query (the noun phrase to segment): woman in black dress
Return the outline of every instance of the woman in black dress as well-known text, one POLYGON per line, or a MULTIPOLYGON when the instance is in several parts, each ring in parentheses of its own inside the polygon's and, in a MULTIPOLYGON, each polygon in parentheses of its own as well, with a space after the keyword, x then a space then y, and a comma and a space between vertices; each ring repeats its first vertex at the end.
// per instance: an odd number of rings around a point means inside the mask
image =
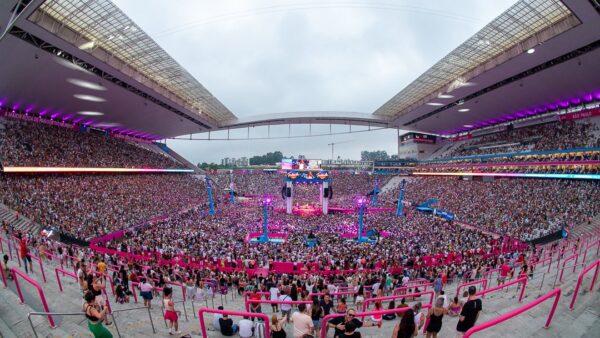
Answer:
POLYGON ((426 329, 426 338, 437 338, 437 334, 440 332, 442 325, 442 319, 444 315, 448 313, 447 309, 443 307, 444 299, 440 297, 436 299, 435 307, 429 309, 428 312, 429 323, 426 329))

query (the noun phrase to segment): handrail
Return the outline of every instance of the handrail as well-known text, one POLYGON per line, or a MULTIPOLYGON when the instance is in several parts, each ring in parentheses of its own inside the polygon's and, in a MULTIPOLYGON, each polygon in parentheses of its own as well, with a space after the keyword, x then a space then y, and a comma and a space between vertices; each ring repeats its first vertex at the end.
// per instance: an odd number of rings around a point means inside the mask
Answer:
MULTIPOLYGON (((37 289, 42 302, 43 307, 46 312, 49 312, 49 308, 42 288, 39 283, 15 267, 11 269, 13 275, 13 279, 22 305, 24 304, 24 300, 19 284, 17 276, 21 277, 26 281, 32 285, 37 289)), ((54 328, 56 327, 55 323, 51 315, 48 315, 48 320, 51 327, 54 328)))
POLYGON ((483 323, 476 325, 472 327, 464 334, 463 338, 469 338, 474 333, 481 331, 505 321, 518 315, 534 307, 550 298, 554 297, 554 301, 553 305, 546 322, 544 328, 548 329, 550 325, 561 295, 561 288, 556 288, 547 294, 533 301, 510 312, 499 317, 483 323))
POLYGON ((433 283, 428 283, 426 284, 415 285, 409 286, 410 285, 399 287, 394 289, 392 294, 395 295, 401 294, 400 293, 401 291, 410 290, 420 287, 424 287, 423 291, 426 291, 428 287, 429 286, 433 287, 433 283))
POLYGON ((59 274, 60 271, 63 275, 63 276, 66 275, 75 279, 78 281, 78 277, 75 274, 63 269, 63 268, 56 267, 55 270, 56 278, 59 288, 60 292, 63 292, 63 289, 59 274))
POLYGON ((486 290, 482 290, 476 293, 476 295, 484 295, 507 287, 515 284, 519 284, 522 283, 523 287, 520 294, 519 301, 520 302, 522 302, 522 300, 527 283, 528 277, 521 277, 511 281, 510 281, 506 283, 486 290))
POLYGON ((201 328, 202 337, 208 337, 205 323, 203 315, 205 313, 221 314, 225 314, 235 316, 251 317, 260 318, 264 320, 265 326, 265 337, 270 337, 270 319, 266 314, 260 313, 243 312, 211 309, 205 308, 201 308, 198 312, 199 319, 201 328))
MULTIPOLYGON (((585 266, 586 264, 582 262, 580 262, 578 263, 573 265, 569 265, 565 266, 565 268, 569 268, 573 267, 575 270, 577 266, 585 266)), ((557 270, 555 275, 555 279, 553 285, 553 289, 556 285, 558 280, 559 274, 558 270, 557 270)))
POLYGON ((553 262, 552 256, 546 258, 536 262, 537 263, 532 264, 532 266, 534 269, 537 265, 542 264, 548 261, 549 261, 548 268, 547 274, 548 272, 549 274, 552 264, 552 260, 553 262))
POLYGON ((429 290, 427 291, 420 292, 418 293, 414 293, 402 295, 396 295, 380 297, 372 298, 365 299, 362 311, 366 311, 368 308, 369 303, 373 302, 399 299, 409 297, 421 296, 422 295, 428 294, 431 296, 428 304, 431 305, 433 304, 433 300, 435 296, 434 292, 433 290, 429 290))
POLYGON ((483 284, 483 290, 487 289, 487 279, 483 278, 485 279, 481 279, 470 282, 460 284, 457 288, 456 291, 456 297, 458 297, 460 293, 460 290, 464 287, 477 284, 483 284))
POLYGON ((560 275, 559 281, 562 282, 563 280, 563 276, 566 263, 571 260, 575 259, 575 262, 573 266, 573 273, 575 273, 577 265, 578 259, 578 254, 576 253, 563 260, 563 266, 560 275))
MULTIPOLYGON (((412 309, 411 307, 402 307, 404 308, 399 308, 383 310, 379 311, 371 311, 367 312, 355 313, 355 318, 368 316, 375 315, 382 315, 396 313, 400 313, 405 312, 412 309)), ((323 323, 321 327, 321 338, 326 338, 327 336, 328 323, 330 319, 342 316, 345 316, 345 313, 333 313, 325 316, 321 321, 323 323)), ((423 304, 421 308, 426 309, 433 307, 429 304, 423 304)), ((432 292, 431 290, 427 292, 432 292)))
POLYGON ((154 333, 156 333, 156 330, 153 321, 151 312, 149 307, 147 307, 143 306, 143 307, 130 308, 126 309, 115 310, 110 313, 116 328, 118 336, 121 337, 120 331, 119 331, 118 327, 117 322, 114 315, 115 313, 124 312, 135 310, 146 309, 148 313, 153 332, 154 333))
POLYGON ((50 316, 54 315, 59 316, 85 316, 85 313, 81 312, 73 313, 69 313, 49 312, 28 312, 27 317, 33 332, 36 338, 38 338, 38 336, 35 328, 31 319, 31 316, 50 316))
POLYGON ((598 246, 597 253, 596 251, 596 256, 598 256, 598 254, 600 251, 600 240, 598 240, 586 246, 585 252, 584 253, 583 262, 585 262, 587 255, 588 250, 593 247, 596 246, 598 246))
POLYGON ((288 304, 292 305, 307 304, 311 304, 314 302, 310 301, 300 301, 302 300, 297 301, 293 301, 273 300, 255 300, 249 299, 245 301, 245 305, 246 311, 249 311, 249 304, 251 303, 255 303, 264 304, 262 303, 269 304, 288 304))
MULTIPOLYGON (((247 297, 255 293, 252 291, 245 291, 244 293, 243 291, 244 302, 246 302, 249 298, 247 297)), ((257 292, 256 294, 260 295, 262 299, 262 296, 269 296, 270 294, 270 292, 257 292)))
POLYGON ((44 267, 42 261, 40 257, 33 255, 30 253, 26 254, 32 259, 38 261, 42 274, 43 279, 44 283, 47 283, 44 267))
POLYGON ((580 273, 572 299, 569 308, 571 311, 574 309, 574 305, 576 300, 579 289, 583 280, 584 275, 595 267, 595 271, 592 280, 592 282, 590 287, 590 291, 592 291, 598 274, 598 270, 600 266, 600 260, 597 260, 591 264, 587 267, 580 273))
POLYGON ((4 286, 4 288, 7 288, 8 287, 6 279, 4 272, 4 267, 0 266, 0 272, 4 286))

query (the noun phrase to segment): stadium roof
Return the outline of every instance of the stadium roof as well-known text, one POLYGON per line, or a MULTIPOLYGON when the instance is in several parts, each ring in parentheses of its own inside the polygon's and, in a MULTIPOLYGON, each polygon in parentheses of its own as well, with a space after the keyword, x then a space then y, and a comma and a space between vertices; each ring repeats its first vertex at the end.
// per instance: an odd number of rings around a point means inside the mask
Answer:
POLYGON ((546 111, 555 103, 573 98, 600 97, 600 62, 600 15, 595 0, 521 0, 443 58, 372 114, 339 112, 309 112, 285 113, 238 118, 171 57, 109 0, 40 0, 24 1, 8 0, 0 2, 0 23, 9 22, 7 33, 0 42, 0 102, 9 107, 29 110, 33 115, 52 110, 60 117, 77 116, 97 125, 112 125, 113 130, 134 133, 152 138, 163 138, 215 130, 261 125, 304 123, 356 124, 449 134, 517 118, 521 115, 546 111))
POLYGON ((410 112, 411 109, 432 99, 437 100, 439 95, 445 95, 462 86, 468 85, 471 78, 500 63, 523 52, 539 43, 544 39, 549 39, 573 27, 579 23, 570 10, 559 0, 533 0, 518 2, 481 30, 439 61, 380 108, 373 114, 394 118, 410 112), (539 33, 551 28, 545 35, 539 33), (529 38, 539 35, 541 39, 534 39, 529 38))

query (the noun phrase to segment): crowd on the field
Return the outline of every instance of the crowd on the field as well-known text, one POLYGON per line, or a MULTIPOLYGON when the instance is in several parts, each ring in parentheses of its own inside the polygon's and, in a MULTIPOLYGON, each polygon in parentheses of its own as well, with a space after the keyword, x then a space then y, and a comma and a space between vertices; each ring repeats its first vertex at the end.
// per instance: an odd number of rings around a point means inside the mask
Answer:
MULTIPOLYGON (((587 223, 600 212, 600 185, 595 181, 522 179, 499 179, 489 182, 478 180, 464 180, 453 177, 411 177, 409 181, 404 198, 414 204, 420 204, 432 198, 440 200, 434 207, 454 213, 459 221, 478 226, 493 232, 525 240, 530 240, 568 226, 587 223)), ((389 204, 393 204, 398 195, 397 187, 384 196, 389 204)))
POLYGON ((36 167, 92 167, 115 168, 141 168, 145 167, 158 168, 181 168, 185 166, 170 157, 148 149, 142 145, 108 136, 98 131, 90 131, 82 132, 78 129, 61 127, 10 119, 4 119, 4 133, 0 133, 1 141, 0 158, 3 166, 36 167))

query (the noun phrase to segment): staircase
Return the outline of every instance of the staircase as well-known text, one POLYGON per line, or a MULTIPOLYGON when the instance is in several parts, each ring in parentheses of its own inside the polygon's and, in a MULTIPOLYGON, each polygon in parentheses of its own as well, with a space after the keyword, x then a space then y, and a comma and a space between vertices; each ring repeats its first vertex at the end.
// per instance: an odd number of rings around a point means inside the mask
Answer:
POLYGON ((407 179, 406 177, 398 176, 393 176, 387 183, 380 188, 380 194, 382 195, 386 194, 391 191, 398 187, 402 180, 403 179, 407 179))
POLYGON ((15 230, 24 231, 24 232, 33 233, 37 234, 41 229, 40 225, 34 223, 30 220, 21 214, 20 213, 17 220, 17 213, 0 202, 0 223, 6 221, 13 226, 15 230))

